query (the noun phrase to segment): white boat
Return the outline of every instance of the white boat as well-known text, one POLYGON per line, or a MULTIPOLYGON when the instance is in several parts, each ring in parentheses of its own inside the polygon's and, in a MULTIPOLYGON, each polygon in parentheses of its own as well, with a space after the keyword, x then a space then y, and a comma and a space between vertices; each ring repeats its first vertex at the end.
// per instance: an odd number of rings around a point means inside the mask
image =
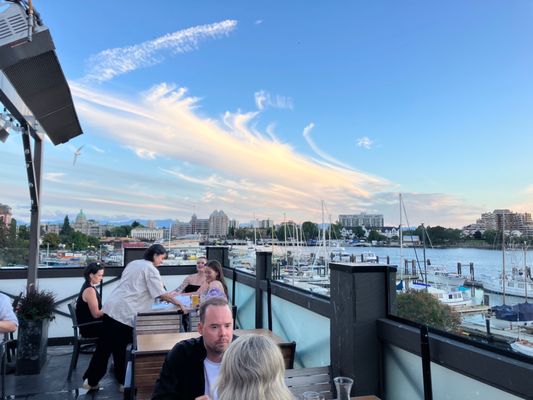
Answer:
POLYGON ((372 252, 368 251, 369 252, 365 252, 361 253, 361 255, 363 262, 376 263, 378 262, 378 258, 376 254, 372 252))
POLYGON ((527 280, 522 269, 513 268, 511 274, 506 274, 505 279, 502 279, 503 275, 502 274, 497 278, 490 279, 483 282, 483 289, 492 292, 502 294, 504 293, 504 285, 505 287, 505 294, 520 297, 526 297, 527 292, 527 298, 533 298, 533 282, 528 276, 527 280))
MULTIPOLYGON (((461 286, 465 283, 466 277, 463 276, 456 273, 450 272, 447 270, 445 266, 429 265, 427 268, 427 282, 436 284, 441 285, 453 286, 454 287, 461 286)), ((422 276, 426 275, 423 271, 422 276)))
POLYGON ((533 357, 533 342, 527 341, 529 340, 525 340, 521 339, 523 340, 518 340, 514 342, 510 345, 512 349, 523 354, 533 357))
POLYGON ((427 284, 415 281, 410 284, 410 287, 415 290, 427 290, 427 292, 436 298, 442 303, 447 305, 453 308, 460 308, 469 306, 473 305, 471 299, 466 297, 464 291, 448 288, 437 288, 427 284))

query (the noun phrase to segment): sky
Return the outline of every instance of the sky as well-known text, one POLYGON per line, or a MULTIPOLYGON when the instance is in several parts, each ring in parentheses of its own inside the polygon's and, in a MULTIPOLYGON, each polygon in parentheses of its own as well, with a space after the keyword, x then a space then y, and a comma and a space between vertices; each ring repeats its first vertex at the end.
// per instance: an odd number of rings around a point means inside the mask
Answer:
MULTIPOLYGON (((324 222, 337 220, 339 214, 383 213, 385 225, 399 224, 398 193, 402 193, 409 224, 458 228, 476 221, 481 213, 504 207, 515 212, 533 212, 533 73, 533 2, 526 0, 453 0, 442 2, 381 0, 365 1, 213 1, 34 0, 34 5, 51 32, 62 68, 67 77, 84 134, 60 146, 45 142, 41 215, 43 221, 62 220, 67 213, 72 220, 81 208, 88 218, 110 221, 133 219, 176 219, 187 222, 193 213, 204 219, 215 210, 222 210, 231 218, 245 223, 255 218, 321 222, 324 208, 324 222), (83 145, 74 165, 74 152, 83 145)), ((9 204, 16 219, 28 222, 30 205, 20 135, 13 135, 0 146, 0 203, 9 204)))

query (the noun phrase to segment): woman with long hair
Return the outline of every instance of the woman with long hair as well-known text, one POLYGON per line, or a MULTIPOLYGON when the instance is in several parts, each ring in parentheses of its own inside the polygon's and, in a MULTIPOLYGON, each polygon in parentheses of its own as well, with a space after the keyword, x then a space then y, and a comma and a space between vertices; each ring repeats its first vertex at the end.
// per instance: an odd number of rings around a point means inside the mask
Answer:
POLYGON ((284 361, 279 347, 267 336, 254 334, 239 336, 228 348, 224 354, 218 379, 217 391, 219 400, 291 400, 295 398, 284 383, 284 361))
MULTIPOLYGON (((103 316, 101 295, 96 288, 102 281, 104 273, 104 266, 96 261, 87 265, 84 270, 84 275, 85 281, 80 290, 76 303, 76 313, 77 323, 82 324, 91 322, 102 321, 103 316)), ((94 324, 80 326, 80 334, 84 337, 91 338, 100 336, 102 324, 94 324)))
POLYGON ((202 300, 203 301, 211 297, 221 296, 228 298, 228 290, 225 281, 222 267, 219 261, 215 260, 210 260, 207 264, 204 270, 204 273, 206 281, 205 283, 199 290, 202 300))

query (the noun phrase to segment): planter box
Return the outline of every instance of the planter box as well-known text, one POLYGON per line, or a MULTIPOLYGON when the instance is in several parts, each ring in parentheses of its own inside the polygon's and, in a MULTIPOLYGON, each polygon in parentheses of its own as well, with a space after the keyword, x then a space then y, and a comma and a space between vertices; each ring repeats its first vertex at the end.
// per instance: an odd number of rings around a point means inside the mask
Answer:
POLYGON ((16 375, 37 374, 39 373, 46 360, 47 352, 48 331, 50 320, 46 319, 33 321, 33 320, 21 320, 19 322, 17 346, 16 375))

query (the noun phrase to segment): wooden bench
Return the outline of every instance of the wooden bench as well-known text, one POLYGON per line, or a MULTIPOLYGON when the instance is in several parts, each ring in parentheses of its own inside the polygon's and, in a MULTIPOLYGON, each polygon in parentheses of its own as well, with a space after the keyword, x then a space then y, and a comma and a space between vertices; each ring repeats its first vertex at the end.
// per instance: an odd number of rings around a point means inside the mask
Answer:
POLYGON ((131 373, 133 377, 134 386, 132 389, 131 397, 140 400, 150 400, 153 392, 156 380, 159 378, 161 368, 167 353, 165 352, 150 354, 139 354, 134 351, 132 353, 131 373))
POLYGON ((181 315, 177 314, 169 314, 167 315, 137 315, 134 322, 135 331, 134 335, 140 335, 156 333, 177 332, 182 332, 182 326, 181 315))
POLYGON ((285 382, 289 389, 297 398, 301 398, 304 392, 309 391, 314 391, 323 395, 326 400, 333 399, 334 393, 332 389, 331 366, 326 366, 324 367, 318 367, 294 369, 287 369, 285 372, 285 382))

